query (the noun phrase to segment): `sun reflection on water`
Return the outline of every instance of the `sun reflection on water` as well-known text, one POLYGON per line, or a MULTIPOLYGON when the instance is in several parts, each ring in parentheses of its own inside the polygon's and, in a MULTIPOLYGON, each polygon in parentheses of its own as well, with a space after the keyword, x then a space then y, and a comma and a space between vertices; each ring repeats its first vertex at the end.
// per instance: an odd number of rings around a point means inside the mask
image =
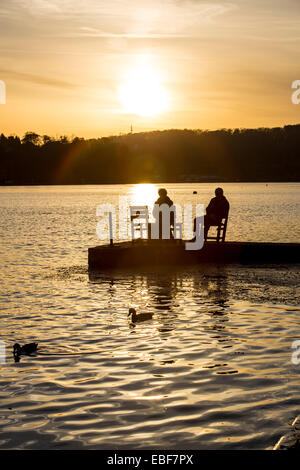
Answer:
POLYGON ((130 192, 130 205, 147 205, 149 209, 149 215, 151 215, 153 207, 155 202, 158 197, 158 187, 154 184, 143 184, 137 184, 133 186, 130 192))
POLYGON ((131 191, 131 197, 132 203, 149 205, 153 203, 154 203, 158 196, 158 188, 156 185, 152 184, 143 183, 143 184, 135 184, 131 191))

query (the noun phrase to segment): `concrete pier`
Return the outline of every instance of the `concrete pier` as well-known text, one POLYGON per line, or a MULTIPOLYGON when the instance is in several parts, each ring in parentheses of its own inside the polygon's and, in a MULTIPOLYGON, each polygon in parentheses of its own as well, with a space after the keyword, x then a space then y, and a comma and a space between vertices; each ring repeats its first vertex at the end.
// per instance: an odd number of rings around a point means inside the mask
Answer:
POLYGON ((126 242, 116 243, 112 245, 102 245, 88 249, 88 264, 90 269, 118 269, 131 267, 139 268, 151 266, 155 267, 166 266, 182 266, 195 265, 206 263, 228 264, 233 263, 252 264, 250 263, 261 264, 300 263, 300 243, 267 243, 245 242, 224 242, 226 243, 206 242, 202 250, 194 251, 185 250, 185 242, 180 240, 136 240, 133 242, 126 242))
POLYGON ((274 447, 273 450, 300 450, 300 416, 296 417, 291 426, 291 429, 283 436, 280 439, 274 447))

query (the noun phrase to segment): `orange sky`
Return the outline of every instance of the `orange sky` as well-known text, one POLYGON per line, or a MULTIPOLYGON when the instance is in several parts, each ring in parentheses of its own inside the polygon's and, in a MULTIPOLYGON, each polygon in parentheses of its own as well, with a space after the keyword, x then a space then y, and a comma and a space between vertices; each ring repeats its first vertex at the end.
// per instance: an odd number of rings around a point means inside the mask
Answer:
POLYGON ((0 106, 1 132, 22 135, 28 130, 55 136, 61 134, 95 137, 129 132, 131 123, 134 131, 171 128, 205 128, 278 126, 300 122, 300 105, 293 105, 291 100, 293 80, 300 79, 299 64, 300 40, 300 0, 236 0, 230 1, 204 0, 85 0, 2 0, 0 4, 0 80, 5 81, 7 89, 7 103, 0 106))

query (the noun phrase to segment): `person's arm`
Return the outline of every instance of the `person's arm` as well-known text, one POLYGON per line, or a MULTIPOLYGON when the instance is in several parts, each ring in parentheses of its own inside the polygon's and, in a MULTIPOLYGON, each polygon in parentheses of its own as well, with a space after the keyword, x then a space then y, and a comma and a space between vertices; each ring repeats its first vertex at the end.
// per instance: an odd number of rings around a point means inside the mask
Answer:
POLYGON ((226 200, 226 215, 227 217, 229 212, 230 206, 230 205, 227 199, 226 200))
POLYGON ((208 214, 211 210, 213 207, 213 200, 212 198, 209 204, 206 209, 206 213, 208 214))

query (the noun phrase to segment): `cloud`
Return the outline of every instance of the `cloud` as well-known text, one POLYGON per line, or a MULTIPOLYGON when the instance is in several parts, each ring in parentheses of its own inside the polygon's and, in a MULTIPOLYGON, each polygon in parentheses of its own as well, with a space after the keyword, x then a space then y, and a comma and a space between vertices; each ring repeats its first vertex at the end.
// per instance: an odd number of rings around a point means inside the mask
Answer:
POLYGON ((62 11, 60 7, 59 8, 59 4, 64 2, 57 2, 50 0, 29 0, 31 1, 23 0, 10 0, 10 2, 6 2, 6 5, 0 5, 0 16, 6 16, 24 12, 34 14, 41 14, 58 13, 62 11))
POLYGON ((68 82, 47 77, 40 76, 38 75, 25 73, 13 70, 0 69, 0 75, 2 76, 21 81, 25 81, 40 85, 55 87, 60 88, 71 89, 77 86, 68 82))
POLYGON ((77 36, 103 37, 152 38, 193 37, 198 35, 201 31, 201 25, 208 24, 217 17, 230 11, 235 7, 232 3, 217 3, 183 0, 179 2, 168 0, 162 1, 153 0, 150 2, 139 2, 135 4, 134 8, 128 9, 121 1, 113 2, 114 6, 110 11, 113 21, 107 16, 102 28, 95 27, 96 31, 84 32, 77 32, 77 36))
POLYGON ((7 17, 16 15, 24 17, 25 22, 38 17, 39 23, 35 23, 35 28, 48 28, 50 33, 66 37, 122 37, 144 38, 183 37, 197 36, 201 25, 208 24, 213 21, 219 16, 232 11, 236 7, 234 3, 227 1, 205 0, 130 0, 112 0, 108 1, 90 0, 83 2, 79 0, 11 0, 8 6, 0 7, 0 17, 7 17), (63 23, 64 18, 69 20, 63 23))

